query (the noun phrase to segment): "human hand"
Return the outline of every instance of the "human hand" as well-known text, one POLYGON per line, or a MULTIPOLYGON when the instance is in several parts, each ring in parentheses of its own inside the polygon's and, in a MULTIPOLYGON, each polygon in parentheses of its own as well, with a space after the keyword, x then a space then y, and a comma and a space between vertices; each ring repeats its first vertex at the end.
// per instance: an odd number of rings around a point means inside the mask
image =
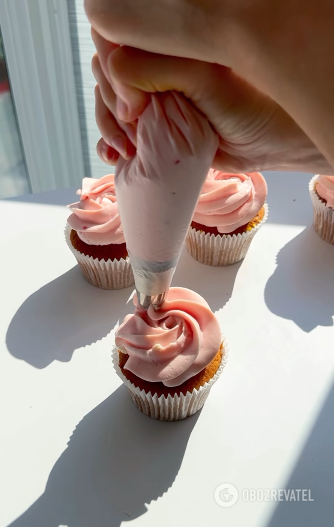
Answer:
POLYGON ((230 67, 258 89, 272 98, 294 119, 334 166, 334 133, 333 129, 334 113, 334 65, 332 54, 334 47, 334 2, 330 0, 283 0, 279 2, 272 0, 171 0, 155 0, 154 5, 148 0, 85 0, 85 6, 88 17, 96 31, 106 39, 117 43, 164 54, 191 58, 224 65, 230 67))
POLYGON ((308 170, 316 172, 329 172, 329 165, 307 137, 290 117, 275 103, 240 78, 229 69, 218 65, 186 59, 157 55, 126 47, 118 47, 105 41, 93 31, 93 38, 99 54, 93 57, 92 66, 98 85, 96 92, 96 119, 103 138, 98 143, 97 150, 101 159, 110 164, 115 164, 120 153, 125 158, 131 157, 135 151, 135 122, 150 100, 149 93, 174 89, 183 93, 207 118, 219 135, 220 143, 212 167, 228 172, 249 172, 261 170, 308 170), (117 147, 117 140, 121 148, 117 147))

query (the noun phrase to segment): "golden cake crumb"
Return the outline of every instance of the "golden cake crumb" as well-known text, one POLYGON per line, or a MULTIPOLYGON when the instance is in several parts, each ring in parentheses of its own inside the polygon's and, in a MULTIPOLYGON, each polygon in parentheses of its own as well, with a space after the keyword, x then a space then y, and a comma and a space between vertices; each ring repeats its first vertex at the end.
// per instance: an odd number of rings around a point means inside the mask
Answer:
MULTIPOLYGON (((262 221, 265 213, 265 208, 263 207, 258 213, 251 221, 235 230, 227 235, 240 234, 247 232, 253 229, 256 225, 262 221)), ((218 231, 217 227, 209 227, 195 222, 191 222, 191 227, 196 229, 197 231, 217 235, 224 235, 218 231)))
POLYGON ((222 343, 216 355, 209 365, 207 366, 196 375, 192 377, 180 385, 175 387, 167 387, 161 382, 151 382, 143 380, 125 368, 124 367, 129 357, 129 355, 118 350, 119 354, 119 365, 124 376, 137 387, 144 390, 146 393, 151 392, 153 396, 156 392, 159 398, 162 394, 166 397, 170 394, 171 396, 183 394, 186 395, 187 392, 192 392, 195 388, 198 389, 211 379, 217 371, 221 363, 224 352, 223 343, 222 343))

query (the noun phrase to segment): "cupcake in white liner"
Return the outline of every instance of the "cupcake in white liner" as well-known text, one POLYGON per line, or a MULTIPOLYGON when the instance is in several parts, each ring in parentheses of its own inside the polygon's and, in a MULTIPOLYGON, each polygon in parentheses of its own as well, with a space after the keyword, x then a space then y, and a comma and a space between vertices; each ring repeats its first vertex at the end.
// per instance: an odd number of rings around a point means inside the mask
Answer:
POLYGON ((76 258, 86 280, 93 285, 105 289, 120 289, 134 285, 134 278, 126 247, 115 194, 114 175, 110 174, 99 179, 87 178, 83 179, 82 189, 77 192, 80 196, 80 201, 69 206, 72 212, 65 229, 65 236, 67 244, 76 258))
POLYGON ((163 305, 156 312, 151 306, 147 312, 138 306, 136 297, 134 297, 135 313, 127 316, 116 332, 116 346, 112 352, 113 364, 116 372, 126 386, 135 405, 142 413, 156 419, 167 421, 181 420, 199 411, 205 403, 212 387, 223 371, 227 358, 227 345, 221 334, 218 321, 203 298, 193 291, 182 288, 171 288, 163 305))
POLYGON ((68 246, 76 258, 78 263, 85 278, 91 285, 104 289, 113 289, 113 290, 126 288, 132 286, 134 283, 133 271, 128 257, 113 260, 109 259, 105 260, 92 257, 84 254, 75 249, 71 241, 71 227, 67 224, 65 228, 65 238, 68 246))
POLYGON ((224 266, 234 264, 245 258, 252 240, 259 229, 268 218, 268 206, 265 202, 267 194, 267 186, 262 174, 257 172, 246 174, 229 174, 211 169, 203 186, 187 236, 186 241, 187 250, 194 259, 204 264, 214 266, 224 266))
POLYGON ((311 180, 309 184, 309 190, 313 208, 313 224, 315 232, 325 241, 334 245, 334 176, 320 175, 315 175, 311 180))

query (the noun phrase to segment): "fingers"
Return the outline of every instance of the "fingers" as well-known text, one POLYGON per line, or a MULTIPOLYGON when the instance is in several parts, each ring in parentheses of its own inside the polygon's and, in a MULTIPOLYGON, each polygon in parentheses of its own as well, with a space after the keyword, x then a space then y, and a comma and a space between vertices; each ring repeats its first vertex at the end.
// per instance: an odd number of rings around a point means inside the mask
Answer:
POLYGON ((117 161, 119 157, 119 153, 105 142, 103 138, 101 138, 98 142, 96 147, 97 153, 102 161, 109 165, 116 165, 117 161))
POLYGON ((140 58, 142 54, 150 56, 151 54, 130 48, 121 47, 119 53, 110 53, 107 63, 107 68, 115 91, 117 95, 117 116, 123 121, 128 122, 135 121, 150 101, 149 92, 160 91, 155 89, 145 89, 145 83, 144 79, 145 73, 140 70, 140 65, 136 64, 136 58, 140 58), (132 67, 136 68, 132 75, 131 71, 132 67))
POLYGON ((116 150, 126 159, 133 156, 135 153, 135 148, 127 136, 119 126, 115 118, 109 110, 102 98, 99 86, 97 85, 95 89, 95 114, 97 125, 101 133, 103 139, 105 143, 116 150))
POLYGON ((118 117, 127 122, 137 119, 150 100, 147 93, 162 92, 173 89, 183 93, 195 102, 202 97, 202 93, 206 86, 210 76, 209 72, 213 65, 203 62, 151 53, 125 46, 116 48, 108 57, 108 70, 117 98, 116 108, 118 117))
POLYGON ((205 114, 218 133, 228 141, 235 141, 248 142, 247 133, 254 137, 254 128, 258 124, 260 129, 265 123, 266 116, 270 115, 272 105, 272 101, 235 74, 231 69, 219 65, 187 59, 154 54, 124 46, 116 49, 111 53, 108 59, 108 68, 117 98, 116 111, 119 112, 118 99, 126 101, 128 114, 123 119, 128 120, 137 119, 147 104, 148 100, 143 98, 139 93, 148 92, 152 93, 173 90, 181 92, 194 103, 197 108, 205 114))
POLYGON ((119 128, 123 130, 128 138, 129 138, 133 145, 136 145, 136 135, 137 127, 136 123, 126 123, 122 122, 117 119, 116 110, 116 96, 113 89, 111 85, 106 78, 102 70, 102 67, 97 54, 94 54, 92 61, 92 70, 100 90, 101 95, 104 103, 107 107, 116 120, 118 124, 119 128))
POLYGON ((100 34, 95 31, 93 27, 91 29, 91 34, 97 53, 102 70, 106 79, 111 83, 111 78, 110 80, 107 64, 107 60, 111 52, 115 50, 119 46, 109 41, 104 39, 100 34))
POLYGON ((114 91, 112 88, 111 84, 107 79, 102 69, 101 63, 97 54, 94 54, 92 61, 92 71, 99 87, 100 92, 103 100, 105 104, 111 113, 115 116, 116 108, 116 96, 114 91))

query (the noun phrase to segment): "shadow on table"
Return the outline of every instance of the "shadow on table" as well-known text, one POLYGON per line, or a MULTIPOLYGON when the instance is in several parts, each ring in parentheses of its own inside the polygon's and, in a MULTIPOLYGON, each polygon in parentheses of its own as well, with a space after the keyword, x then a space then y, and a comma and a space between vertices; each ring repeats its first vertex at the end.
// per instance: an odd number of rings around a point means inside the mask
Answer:
POLYGON ((172 485, 181 466, 189 438, 198 418, 199 413, 181 422, 167 423, 153 420, 140 413, 134 406, 125 387, 121 386, 108 398, 83 418, 74 431, 67 448, 55 464, 49 476, 44 494, 9 527, 57 527, 62 524, 71 527, 119 527, 123 521, 130 521, 147 512, 146 505, 164 494, 172 485))
POLYGON ((55 360, 66 362, 70 360, 74 351, 79 348, 93 343, 108 335, 118 321, 123 319, 126 314, 132 311, 133 307, 132 301, 126 304, 132 292, 132 288, 114 291, 103 290, 92 286, 85 281, 77 265, 69 271, 47 284, 27 298, 15 314, 9 326, 6 337, 7 348, 13 356, 26 362, 37 368, 44 368, 55 360))
POLYGON ((273 223, 295 225, 309 225, 312 221, 312 209, 308 186, 310 180, 313 174, 294 172, 264 172, 264 176, 267 182, 268 188, 268 193, 267 202, 269 206, 269 213, 268 222, 273 223))
MULTIPOLYGON (((6 337, 7 348, 13 356, 41 369, 46 367, 55 360, 65 362, 70 361, 74 350, 93 343, 105 337, 126 314, 133 312, 133 302, 129 301, 133 288, 116 291, 108 291, 93 287, 85 281, 77 265, 69 271, 46 285, 34 293, 23 303, 14 316, 9 326, 6 337)), ((211 268, 195 262, 184 250, 173 284, 194 289, 207 300, 214 312, 224 306, 231 296, 236 275, 241 264, 223 268, 211 268)))
POLYGON ((265 290, 265 300, 268 307, 275 315, 294 321, 304 332, 310 332, 318 326, 333 326, 334 304, 334 282, 333 278, 334 260, 334 247, 320 239, 310 226, 283 247, 277 255, 277 267, 273 275, 269 278, 265 290))
POLYGON ((298 460, 284 489, 310 489, 312 501, 283 501, 277 504, 272 517, 266 527, 328 527, 333 525, 334 509, 333 491, 334 487, 334 458, 333 454, 334 434, 334 386, 333 386, 308 438, 302 450, 298 460))
POLYGON ((213 267, 202 264, 196 261, 192 258, 184 246, 180 260, 173 279, 172 285, 192 289, 203 297, 208 303, 212 311, 216 312, 223 307, 231 297, 236 277, 242 262, 226 267, 213 267))

